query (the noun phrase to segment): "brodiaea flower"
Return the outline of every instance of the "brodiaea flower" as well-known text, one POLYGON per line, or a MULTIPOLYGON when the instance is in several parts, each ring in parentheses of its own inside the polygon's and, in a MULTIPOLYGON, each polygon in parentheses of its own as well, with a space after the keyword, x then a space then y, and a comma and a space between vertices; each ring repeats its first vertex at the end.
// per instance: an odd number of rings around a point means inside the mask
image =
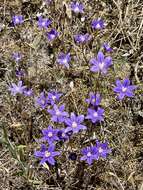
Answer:
POLYGON ((57 61, 60 65, 64 65, 65 67, 69 68, 69 63, 71 60, 70 53, 66 54, 62 53, 60 53, 57 59, 57 61))
POLYGON ((114 92, 118 93, 118 96, 119 100, 122 100, 125 96, 130 97, 134 97, 133 89, 134 90, 138 87, 134 85, 130 85, 130 80, 128 79, 124 79, 124 80, 122 83, 120 80, 116 80, 116 87, 112 90, 114 90, 114 92))
POLYGON ((61 96, 62 96, 62 93, 54 92, 49 92, 48 95, 48 99, 50 104, 53 105, 57 102, 55 101, 59 101, 61 96))
POLYGON ((43 19, 42 16, 39 16, 38 19, 38 26, 41 30, 43 28, 47 29, 51 23, 51 20, 47 19, 43 19))
POLYGON ((43 164, 47 162, 51 165, 55 165, 55 161, 54 157, 57 156, 61 155, 60 154, 60 152, 56 151, 55 152, 55 147, 52 143, 48 148, 43 144, 41 147, 41 151, 35 151, 34 156, 35 154, 35 157, 39 158, 39 157, 43 159, 40 161, 40 164, 43 164))
POLYGON ((99 107, 98 106, 97 110, 91 109, 89 107, 88 112, 88 113, 86 117, 86 119, 90 119, 92 122, 93 123, 99 122, 104 120, 103 116, 104 110, 105 109, 103 109, 99 107))
POLYGON ((22 59, 22 55, 18 52, 14 52, 16 53, 13 53, 12 58, 17 62, 18 62, 22 59))
POLYGON ((89 165, 91 165, 96 158, 96 153, 95 155, 96 151, 96 148, 92 146, 90 148, 89 146, 87 147, 82 149, 81 152, 83 155, 80 159, 81 161, 86 160, 89 165))
POLYGON ((58 129, 57 135, 59 139, 59 140, 66 141, 69 137, 65 131, 65 129, 60 129, 59 131, 58 129))
POLYGON ((108 43, 104 43, 103 46, 103 47, 107 52, 111 52, 113 50, 108 43))
POLYGON ((19 69, 15 71, 16 77, 20 77, 18 78, 23 77, 24 77, 25 73, 22 69, 19 69))
POLYGON ((47 97, 44 92, 41 92, 39 97, 36 97, 36 102, 35 100, 36 106, 39 106, 43 109, 45 109, 47 106, 49 102, 47 97))
POLYGON ((105 158, 106 158, 109 153, 111 153, 111 149, 108 147, 108 143, 107 142, 101 143, 97 140, 96 142, 96 146, 93 147, 95 147, 95 151, 96 159, 97 161, 100 157, 105 158))
POLYGON ((59 106, 59 108, 56 104, 55 106, 54 104, 53 109, 48 109, 47 112, 48 110, 48 114, 49 112, 52 118, 50 119, 54 122, 58 122, 60 123, 64 122, 66 117, 68 117, 68 113, 64 111, 65 107, 64 105, 59 106))
POLYGON ((17 85, 14 83, 13 82, 9 88, 9 91, 11 91, 11 93, 14 97, 16 94, 23 94, 24 91, 26 87, 25 85, 24 87, 22 81, 19 81, 17 85))
POLYGON ((33 96, 33 90, 31 89, 25 89, 24 91, 24 95, 27 96, 33 96))
POLYGON ((84 11, 83 12, 84 7, 82 3, 76 2, 72 2, 71 4, 71 8, 73 12, 78 13, 83 13, 84 11))
POLYGON ((55 141, 59 140, 58 136, 57 135, 58 130, 57 129, 53 129, 52 126, 48 126, 48 128, 47 129, 43 129, 42 131, 43 135, 42 140, 46 140, 49 144, 53 143, 55 141))
POLYGON ((101 19, 95 19, 97 20, 93 20, 91 24, 93 29, 99 29, 97 30, 102 29, 105 27, 105 24, 103 20, 101 19))
POLYGON ((13 20, 14 25, 21 24, 24 22, 24 19, 22 15, 16 15, 12 17, 12 22, 13 20))
POLYGON ((73 133, 77 133, 81 130, 83 130, 87 129, 87 127, 81 124, 84 120, 84 115, 81 115, 77 116, 73 113, 71 113, 71 117, 66 119, 65 122, 67 125, 68 126, 65 130, 66 133, 70 131, 73 131, 73 133))
POLYGON ((86 99, 86 101, 89 105, 90 104, 94 106, 98 106, 101 102, 101 97, 99 93, 96 94, 92 92, 90 92, 89 95, 89 99, 86 99))
POLYGON ((58 38, 59 33, 54 29, 50 29, 52 30, 46 34, 49 41, 51 41, 55 39, 57 36, 58 38))
POLYGON ((98 58, 93 58, 90 60, 90 64, 92 65, 90 69, 92 72, 101 72, 102 74, 106 74, 108 69, 112 64, 112 58, 109 56, 105 58, 103 53, 100 51, 99 50, 97 57, 98 58))
POLYGON ((89 41, 90 39, 91 41, 91 37, 88 33, 83 35, 82 34, 78 34, 74 36, 74 38, 77 44, 78 43, 85 43, 89 41))

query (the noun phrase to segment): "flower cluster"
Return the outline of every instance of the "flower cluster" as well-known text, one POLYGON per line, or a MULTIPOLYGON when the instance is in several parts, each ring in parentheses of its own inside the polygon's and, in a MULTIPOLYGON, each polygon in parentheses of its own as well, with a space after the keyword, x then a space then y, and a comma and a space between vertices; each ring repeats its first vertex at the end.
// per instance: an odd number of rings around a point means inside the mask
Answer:
POLYGON ((96 145, 94 146, 89 146, 85 148, 83 148, 81 152, 82 152, 83 156, 79 159, 82 161, 84 160, 85 162, 85 159, 90 166, 92 164, 94 160, 98 160, 100 158, 106 158, 109 153, 111 153, 111 149, 108 147, 108 143, 106 142, 102 143, 97 140, 96 143, 96 145))
MULTIPOLYGON (((89 92, 89 97, 85 100, 88 105, 87 113, 85 117, 83 114, 78 114, 74 112, 68 113, 66 110, 66 106, 60 102, 61 98, 64 94, 54 91, 46 92, 43 88, 43 91, 37 96, 34 95, 34 90, 24 85, 22 79, 17 83, 13 83, 9 86, 9 90, 13 96, 20 95, 24 95, 28 97, 34 97, 35 101, 35 105, 46 112, 50 117, 52 124, 47 127, 48 128, 42 130, 42 136, 40 142, 42 141, 41 147, 40 151, 35 151, 34 156, 41 159, 40 164, 44 164, 47 163, 54 166, 56 162, 55 157, 61 155, 62 151, 56 151, 57 145, 59 143, 69 142, 73 136, 77 136, 79 132, 85 134, 87 130, 91 130, 88 125, 84 124, 85 120, 89 120, 87 123, 90 121, 95 125, 104 121, 105 110, 101 107, 102 94, 98 92, 89 92), (56 124, 63 127, 55 127, 56 124)), ((89 70, 94 73, 105 76, 112 67, 112 56, 106 56, 106 52, 110 55, 113 50, 107 42, 101 45, 101 49, 105 52, 104 54, 100 49, 97 53, 97 55, 89 60, 90 69, 89 70)), ((108 142, 101 142, 97 140, 95 145, 91 144, 81 150, 81 154, 80 161, 86 161, 90 166, 94 160, 105 159, 110 152, 111 154, 111 149, 108 145, 108 142)), ((118 78, 116 81, 116 85, 113 89, 113 92, 117 93, 118 99, 122 100, 126 97, 133 97, 134 95, 133 91, 137 88, 135 85, 130 85, 130 81, 127 77, 122 83, 118 78)), ((37 22, 38 28, 42 31, 46 31, 45 35, 47 36, 48 42, 52 43, 56 38, 60 38, 60 34, 55 28, 51 28, 52 22, 50 19, 39 16, 37 22)), ((64 49, 62 53, 61 51, 56 57, 56 62, 60 65, 64 67, 69 69, 72 61, 72 54, 68 51, 64 53, 64 49)), ((77 45, 86 44, 94 37, 90 33, 83 34, 77 34, 72 36, 77 45)), ((101 18, 91 20, 91 25, 92 31, 99 32, 105 28, 106 24, 101 18)), ((84 5, 81 3, 73 1, 70 5, 71 10, 75 13, 75 16, 79 14, 84 14, 84 5)), ((22 15, 16 15, 12 17, 12 21, 15 26, 23 23, 24 19, 22 15)), ((16 63, 16 66, 22 60, 22 56, 18 51, 13 54, 13 59, 16 63)), ((16 70, 16 75, 18 78, 23 77, 22 70, 16 70)), ((70 157, 75 159, 78 156, 74 153, 70 157)), ((45 2, 51 2, 50 0, 45 2)))

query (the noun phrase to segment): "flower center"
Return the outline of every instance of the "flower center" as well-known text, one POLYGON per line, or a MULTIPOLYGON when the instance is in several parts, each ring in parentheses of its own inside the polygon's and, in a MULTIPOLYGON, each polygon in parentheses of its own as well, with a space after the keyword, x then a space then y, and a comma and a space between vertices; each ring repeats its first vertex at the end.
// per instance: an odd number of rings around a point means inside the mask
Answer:
POLYGON ((45 100, 43 98, 41 101, 41 104, 45 105, 43 104, 45 104, 45 100))
POLYGON ((20 91, 20 87, 17 86, 15 89, 15 91, 18 91, 16 92, 20 91))
POLYGON ((100 63, 99 64, 99 68, 102 69, 103 69, 104 65, 104 62, 100 63))
POLYGON ((65 57, 63 60, 64 65, 65 64, 67 63, 67 59, 65 57))
POLYGON ((122 92, 126 92, 127 88, 126 87, 122 87, 122 92))
POLYGON ((52 99, 55 100, 56 98, 56 96, 52 96, 52 99))
POLYGON ((91 152, 88 152, 87 155, 87 157, 90 157, 92 155, 91 152))
POLYGON ((52 131, 51 133, 50 131, 48 134, 48 137, 52 137, 53 135, 52 131))
POLYGON ((94 112, 93 116, 96 117, 98 116, 98 113, 96 112, 94 112))
POLYGON ((74 10, 75 12, 79 12, 79 9, 77 5, 74 10))
POLYGON ((56 110, 56 114, 58 117, 61 113, 59 110, 56 110))
POLYGON ((15 21, 17 24, 19 22, 19 18, 16 18, 15 21))
POLYGON ((50 152, 46 151, 45 152, 45 157, 48 157, 52 154, 50 152))
POLYGON ((62 137, 65 137, 65 133, 62 133, 62 137))
POLYGON ((101 27, 99 23, 96 25, 96 28, 100 29, 100 27, 101 27))
POLYGON ((50 34, 51 39, 54 39, 55 37, 55 35, 54 34, 50 34))
POLYGON ((72 125, 73 128, 76 128, 77 127, 77 123, 75 122, 73 122, 72 125))
POLYGON ((102 153, 103 151, 103 150, 100 146, 99 148, 99 153, 102 153))
POLYGON ((85 37, 83 36, 81 36, 80 39, 83 43, 85 41, 85 37))
POLYGON ((96 102, 95 98, 93 98, 92 101, 94 104, 96 102))

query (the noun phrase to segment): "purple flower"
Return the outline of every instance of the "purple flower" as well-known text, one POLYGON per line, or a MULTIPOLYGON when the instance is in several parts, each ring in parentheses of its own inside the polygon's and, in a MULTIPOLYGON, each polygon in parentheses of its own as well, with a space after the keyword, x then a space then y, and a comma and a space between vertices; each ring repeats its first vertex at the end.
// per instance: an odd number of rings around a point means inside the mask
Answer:
POLYGON ((54 0, 44 0, 45 3, 49 4, 54 0))
POLYGON ((98 29, 99 30, 104 28, 105 26, 105 24, 103 20, 99 18, 100 19, 93 20, 91 24, 93 29, 98 29))
POLYGON ((23 94, 26 87, 27 86, 23 86, 23 82, 21 81, 19 81, 17 85, 14 83, 13 82, 9 88, 9 91, 11 91, 11 93, 14 97, 16 94, 23 94))
POLYGON ((65 131, 65 129, 60 129, 59 131, 58 129, 57 135, 59 139, 60 140, 65 141, 69 139, 69 137, 65 131))
POLYGON ((35 151, 34 156, 35 154, 35 157, 39 158, 39 157, 43 159, 40 161, 40 164, 43 164, 47 162, 51 165, 55 165, 55 161, 54 157, 57 156, 61 155, 60 154, 60 152, 56 151, 55 152, 55 147, 52 143, 48 148, 43 144, 42 143, 41 150, 42 151, 35 151))
POLYGON ((65 121, 66 117, 68 117, 68 113, 64 111, 65 107, 64 105, 59 106, 59 108, 56 104, 55 106, 54 104, 53 109, 48 109, 47 112, 48 110, 48 114, 49 112, 52 118, 50 119, 54 122, 58 122, 61 123, 65 121))
POLYGON ((81 130, 86 130, 87 128, 87 127, 81 124, 84 120, 84 115, 81 115, 77 116, 73 113, 71 113, 71 117, 66 119, 65 122, 67 125, 68 126, 65 130, 66 133, 70 131, 73 131, 73 133, 77 133, 81 130))
POLYGON ((84 7, 82 3, 76 2, 72 2, 71 5, 71 10, 76 13, 83 13, 84 11, 83 12, 84 7))
POLYGON ((101 72, 102 74, 106 74, 108 69, 112 64, 112 58, 109 56, 105 58, 103 53, 100 51, 99 50, 97 57, 98 58, 93 58, 90 60, 90 64, 92 65, 90 69, 92 72, 101 72))
POLYGON ((25 74, 23 70, 19 69, 20 70, 16 70, 15 75, 16 73, 16 77, 23 77, 25 74))
POLYGON ((14 54, 13 52, 12 58, 18 63, 20 60, 21 62, 22 56, 19 52, 15 52, 14 54))
POLYGON ((60 53, 60 54, 57 59, 57 61, 60 65, 64 65, 65 67, 69 68, 69 63, 71 60, 70 53, 64 54, 65 53, 60 53))
POLYGON ((48 126, 48 128, 47 129, 43 129, 42 131, 43 135, 42 140, 44 140, 48 142, 50 144, 54 142, 55 141, 59 140, 58 136, 57 135, 58 130, 57 129, 53 129, 52 126, 48 126))
POLYGON ((138 87, 134 85, 130 85, 130 80, 127 78, 125 79, 124 80, 122 83, 120 80, 116 80, 116 87, 112 90, 114 90, 114 92, 118 93, 118 99, 121 100, 126 96, 129 97, 134 97, 133 89, 134 90, 138 87))
POLYGON ((55 38, 59 36, 59 34, 55 29, 51 29, 51 31, 47 33, 47 37, 49 41, 51 41, 55 39, 55 38))
POLYGON ((86 99, 86 101, 89 105, 90 104, 94 106, 98 106, 101 102, 101 97, 99 93, 96 94, 92 92, 90 92, 89 95, 89 99, 86 99))
POLYGON ((91 109, 89 107, 88 112, 88 113, 86 117, 86 119, 90 119, 92 122, 93 123, 99 122, 104 120, 103 116, 104 110, 105 109, 103 109, 99 107, 98 106, 97 110, 91 109))
POLYGON ((93 146, 88 147, 90 146, 87 147, 82 149, 81 152, 83 155, 80 159, 81 161, 86 160, 89 165, 91 165, 96 158, 96 148, 93 146))
POLYGON ((47 29, 51 23, 51 20, 47 19, 43 19, 42 16, 39 16, 38 19, 38 26, 41 30, 43 28, 47 29))
POLYGON ((39 97, 36 97, 36 106, 39 106, 43 109, 45 109, 47 106, 49 102, 47 97, 46 96, 44 92, 41 92, 39 97))
POLYGON ((31 89, 25 89, 24 91, 24 95, 27 96, 33 96, 33 90, 31 89))
POLYGON ((55 101, 59 101, 61 96, 62 96, 62 93, 53 92, 49 92, 48 95, 48 99, 50 104, 53 105, 57 102, 55 101))
POLYGON ((108 143, 107 142, 101 143, 97 140, 96 142, 96 146, 94 146, 95 148, 96 158, 94 159, 98 160, 100 157, 105 158, 106 158, 109 153, 111 153, 111 149, 108 147, 108 143))
POLYGON ((78 43, 85 43, 89 41, 90 39, 91 41, 91 35, 89 35, 88 33, 83 35, 82 34, 78 34, 74 36, 74 38, 77 44, 78 43))
POLYGON ((12 22, 13 20, 14 25, 21 24, 24 22, 24 19, 22 15, 16 15, 12 17, 12 22))
POLYGON ((104 43, 103 46, 103 47, 107 52, 111 52, 113 50, 108 43, 104 43))

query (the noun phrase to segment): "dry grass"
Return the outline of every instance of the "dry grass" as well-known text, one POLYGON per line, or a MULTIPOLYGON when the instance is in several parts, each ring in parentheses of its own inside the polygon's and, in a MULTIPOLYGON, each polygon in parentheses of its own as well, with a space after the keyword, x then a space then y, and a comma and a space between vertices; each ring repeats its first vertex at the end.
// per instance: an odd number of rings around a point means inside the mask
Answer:
POLYGON ((143 4, 142 0, 104 0, 100 1, 96 0, 82 0, 86 7, 86 17, 85 22, 71 13, 67 6, 70 1, 66 0, 55 0, 55 5, 51 6, 42 5, 42 1, 36 0, 27 1, 13 0, 0 0, 0 23, 3 29, 0 33, 0 94, 0 104, 1 128, 1 132, 0 147, 1 151, 0 158, 0 190, 29 190, 33 189, 48 190, 58 190, 62 189, 69 190, 83 189, 92 190, 143 190, 143 120, 143 38, 143 4), (41 136, 40 130, 44 128, 51 122, 49 117, 45 112, 35 108, 33 99, 25 98, 16 99, 9 94, 7 87, 12 81, 16 81, 14 74, 15 65, 11 59, 11 54, 16 51, 20 51, 24 56, 21 67, 26 70, 27 76, 23 79, 25 84, 33 88, 36 95, 43 89, 49 90, 56 89, 63 92, 65 96, 62 98, 61 103, 67 104, 67 111, 86 114, 87 106, 84 101, 89 91, 97 89, 102 92, 103 98, 102 105, 106 111, 105 120, 101 126, 97 126, 93 131, 96 137, 102 140, 108 139, 113 150, 111 155, 104 161, 98 161, 92 166, 88 167, 84 164, 78 161, 72 161, 68 160, 68 152, 75 151, 79 154, 81 146, 85 146, 83 142, 82 134, 80 137, 76 136, 70 144, 64 144, 68 151, 60 158, 58 167, 48 169, 41 167, 33 156, 33 152, 38 146, 35 140, 41 136), (105 79, 91 74, 88 68, 88 60, 95 55, 104 41, 109 41, 114 49, 112 55, 114 62, 114 69, 111 70, 105 79), (121 103, 116 101, 112 88, 116 78, 124 79, 127 75, 133 83, 139 86, 134 99, 127 99, 121 103), (39 12, 51 18, 54 26, 61 32, 60 38, 51 45, 47 43, 44 32, 37 30, 36 17, 39 12), (56 67, 56 57, 59 52, 70 50, 72 57, 72 67, 69 71, 56 67), (75 45, 73 37, 77 32, 86 31, 94 35, 95 39, 86 48, 75 45), (89 26, 92 18, 102 17, 108 24, 103 33, 94 33, 89 26), (25 15, 26 19, 24 25, 14 29, 11 26, 11 16, 18 13, 25 15), (31 24, 29 21, 31 16, 33 20, 31 24), (100 87, 96 84, 100 80, 100 87))

